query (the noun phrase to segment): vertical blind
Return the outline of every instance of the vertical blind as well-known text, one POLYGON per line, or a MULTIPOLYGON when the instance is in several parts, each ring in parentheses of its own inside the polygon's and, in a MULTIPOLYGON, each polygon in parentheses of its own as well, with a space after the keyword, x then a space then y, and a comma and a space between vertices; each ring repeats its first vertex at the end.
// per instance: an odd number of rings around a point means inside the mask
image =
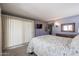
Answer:
POLYGON ((14 46, 28 42, 32 39, 33 36, 34 38, 34 21, 20 18, 12 16, 4 15, 2 16, 3 18, 4 32, 4 46, 5 48, 9 47, 14 46))

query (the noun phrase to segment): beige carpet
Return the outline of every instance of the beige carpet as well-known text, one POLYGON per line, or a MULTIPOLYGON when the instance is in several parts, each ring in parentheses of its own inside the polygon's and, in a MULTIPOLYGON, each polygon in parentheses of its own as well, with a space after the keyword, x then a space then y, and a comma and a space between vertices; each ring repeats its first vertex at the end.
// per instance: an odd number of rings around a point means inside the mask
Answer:
POLYGON ((3 51, 3 56, 36 56, 34 53, 30 54, 29 55, 26 51, 27 47, 27 45, 24 45, 24 46, 16 48, 3 51))

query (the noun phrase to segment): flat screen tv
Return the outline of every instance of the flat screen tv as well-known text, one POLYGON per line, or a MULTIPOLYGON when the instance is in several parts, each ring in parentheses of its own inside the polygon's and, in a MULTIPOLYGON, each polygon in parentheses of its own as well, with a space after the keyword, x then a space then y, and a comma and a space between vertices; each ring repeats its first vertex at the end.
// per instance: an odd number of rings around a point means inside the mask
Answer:
POLYGON ((42 29, 42 24, 36 24, 36 28, 38 29, 42 29))

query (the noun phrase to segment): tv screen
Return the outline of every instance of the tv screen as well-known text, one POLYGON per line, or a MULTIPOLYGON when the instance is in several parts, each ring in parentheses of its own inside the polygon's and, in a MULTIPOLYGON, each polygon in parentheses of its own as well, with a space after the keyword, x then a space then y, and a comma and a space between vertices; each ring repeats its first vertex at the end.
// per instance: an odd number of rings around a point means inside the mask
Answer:
POLYGON ((42 29, 42 24, 37 24, 36 27, 38 29, 42 29))

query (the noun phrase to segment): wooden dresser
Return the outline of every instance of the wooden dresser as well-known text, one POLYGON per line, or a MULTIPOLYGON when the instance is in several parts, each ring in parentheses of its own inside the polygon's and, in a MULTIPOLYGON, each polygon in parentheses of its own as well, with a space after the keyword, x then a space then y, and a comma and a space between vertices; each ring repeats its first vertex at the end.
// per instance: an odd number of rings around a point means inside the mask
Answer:
POLYGON ((73 38, 77 35, 75 34, 64 34, 56 33, 56 36, 66 37, 71 38, 73 38))

